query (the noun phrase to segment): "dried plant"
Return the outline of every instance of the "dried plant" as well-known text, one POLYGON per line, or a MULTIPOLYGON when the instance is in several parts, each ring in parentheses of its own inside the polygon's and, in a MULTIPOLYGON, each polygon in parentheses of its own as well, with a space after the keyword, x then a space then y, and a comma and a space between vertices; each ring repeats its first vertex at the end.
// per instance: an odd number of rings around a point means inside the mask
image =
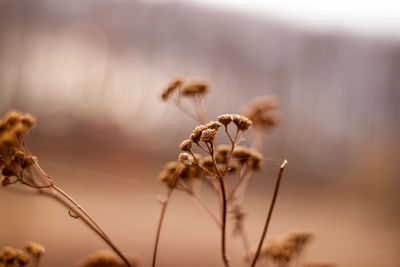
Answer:
MULTIPOLYGON (((263 246, 274 209, 287 161, 283 160, 279 168, 271 201, 259 241, 253 251, 246 233, 245 226, 246 211, 242 204, 247 185, 253 173, 262 170, 265 161, 259 149, 264 142, 266 136, 279 120, 276 110, 278 101, 273 97, 264 97, 256 100, 240 114, 222 114, 213 121, 207 122, 203 99, 210 90, 209 84, 203 81, 185 83, 182 78, 175 78, 166 88, 162 94, 163 101, 172 101, 175 106, 196 120, 199 124, 179 146, 181 151, 176 160, 166 163, 158 178, 167 188, 166 198, 162 202, 161 213, 157 229, 153 253, 152 266, 156 265, 158 246, 164 218, 171 195, 176 190, 188 195, 209 215, 221 232, 221 257, 225 266, 231 266, 231 261, 227 252, 227 223, 233 222, 233 235, 240 237, 244 248, 246 263, 253 267, 258 263, 266 262, 280 267, 289 267, 294 261, 296 266, 300 266, 300 256, 304 253, 304 249, 313 238, 312 234, 303 232, 290 234, 281 239, 269 243, 263 246), (197 183, 205 184, 220 200, 220 216, 215 215, 201 198, 197 183), (253 142, 244 142, 244 135, 253 131, 253 142), (216 140, 225 140, 221 144, 216 140)), ((28 194, 36 194, 51 197, 66 207, 70 216, 80 220, 94 231, 117 255, 106 252, 96 252, 80 262, 81 267, 104 267, 139 266, 137 259, 124 256, 98 224, 94 220, 74 199, 55 184, 54 180, 39 166, 37 158, 32 155, 25 144, 24 137, 36 123, 36 119, 28 114, 11 111, 0 121, 0 157, 1 185, 8 190, 28 194)), ((4 247, 0 252, 0 267, 25 266, 39 266, 41 258, 45 252, 44 246, 33 242, 29 242, 24 245, 27 252, 9 247, 4 247)), ((329 263, 304 263, 303 267, 320 266, 335 266, 329 263)))
MULTIPOLYGON (((22 189, 29 189, 24 193, 39 194, 51 197, 67 207, 69 215, 74 218, 80 219, 105 241, 121 258, 128 266, 131 266, 126 258, 97 223, 93 219, 74 199, 55 184, 52 178, 39 166, 37 158, 32 155, 24 143, 24 137, 35 124, 37 119, 28 114, 23 114, 15 111, 11 111, 6 115, 4 119, 0 121, 0 167, 2 176, 1 181, 2 186, 8 188, 18 184, 24 187, 22 189)), ((34 251, 35 246, 29 246, 32 248, 31 253, 34 251)))
MULTIPOLYGON (((174 190, 178 190, 188 194, 207 212, 221 230, 221 255, 225 266, 230 266, 230 260, 227 254, 226 233, 226 228, 229 212, 234 223, 234 234, 240 235, 246 252, 250 254, 250 245, 244 227, 245 211, 241 204, 242 196, 248 181, 254 171, 258 171, 262 168, 263 158, 262 154, 253 147, 242 145, 243 136, 251 127, 254 123, 248 117, 237 114, 225 114, 218 116, 217 121, 206 122, 202 98, 210 90, 207 82, 191 82, 186 85, 181 77, 172 81, 162 93, 162 98, 165 102, 173 97, 175 105, 190 116, 196 119, 201 124, 194 128, 188 139, 182 141, 179 147, 183 151, 178 157, 177 161, 167 163, 159 176, 160 181, 166 185, 168 190, 166 199, 163 203, 160 219, 157 231, 153 257, 153 266, 155 266, 159 238, 165 212, 171 195, 174 190), (221 215, 219 220, 201 200, 193 185, 198 182, 206 183, 221 200, 221 215), (190 97, 193 101, 192 110, 182 106, 181 97, 190 97), (222 144, 216 144, 217 133, 223 135, 228 143, 222 144)), ((272 110, 277 106, 271 102, 267 108, 258 103, 257 107, 253 104, 248 112, 256 123, 258 130, 269 130, 272 126, 272 115, 265 115, 264 109, 272 110), (271 117, 267 122, 267 116, 271 117)), ((273 197, 261 238, 257 247, 262 247, 279 189, 281 178, 287 162, 285 159, 280 168, 273 197)), ((254 266, 259 254, 259 250, 255 254, 251 265, 254 266)))

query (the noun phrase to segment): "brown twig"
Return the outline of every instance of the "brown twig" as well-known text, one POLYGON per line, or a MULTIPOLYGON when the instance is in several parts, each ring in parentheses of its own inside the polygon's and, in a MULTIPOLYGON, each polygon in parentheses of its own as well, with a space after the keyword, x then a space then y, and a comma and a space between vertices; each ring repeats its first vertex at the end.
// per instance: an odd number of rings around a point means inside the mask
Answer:
POLYGON ((156 261, 158 249, 158 245, 161 232, 162 225, 164 220, 165 213, 169 202, 169 200, 176 185, 178 180, 178 174, 180 171, 179 167, 175 172, 174 175, 171 187, 169 187, 166 200, 163 203, 162 207, 159 221, 156 234, 154 249, 153 250, 152 267, 156 267, 156 261))
POLYGON ((258 258, 265 238, 271 218, 277 197, 280 185, 281 179, 287 162, 286 158, 281 165, 279 171, 276 182, 272 200, 269 209, 267 217, 265 223, 260 241, 259 241, 257 249, 254 257, 251 264, 251 267, 254 267, 256 263, 258 258))

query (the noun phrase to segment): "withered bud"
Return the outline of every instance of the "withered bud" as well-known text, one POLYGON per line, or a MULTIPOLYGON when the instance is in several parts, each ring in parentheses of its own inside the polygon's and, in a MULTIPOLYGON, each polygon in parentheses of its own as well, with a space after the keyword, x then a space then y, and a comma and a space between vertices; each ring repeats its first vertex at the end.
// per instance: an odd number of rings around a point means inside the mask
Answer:
POLYGON ((217 130, 211 129, 205 129, 207 130, 203 130, 201 135, 200 140, 206 142, 213 142, 217 132, 215 131, 217 130))
POLYGON ((218 121, 222 124, 226 126, 232 121, 232 115, 230 114, 222 114, 224 115, 220 115, 218 118, 218 121))
POLYGON ((183 141, 182 141, 180 145, 180 149, 183 151, 187 151, 187 152, 191 151, 192 145, 192 141, 191 139, 187 139, 183 141))
POLYGON ((235 124, 239 130, 244 131, 248 129, 249 129, 252 124, 252 122, 246 117, 241 115, 235 114, 234 116, 233 114, 233 119, 232 119, 235 124))

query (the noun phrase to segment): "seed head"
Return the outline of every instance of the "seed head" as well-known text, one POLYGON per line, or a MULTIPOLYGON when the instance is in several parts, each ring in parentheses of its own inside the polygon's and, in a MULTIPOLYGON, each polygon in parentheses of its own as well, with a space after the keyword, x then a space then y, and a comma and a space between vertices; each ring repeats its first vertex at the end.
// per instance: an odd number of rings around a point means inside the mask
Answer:
POLYGON ((206 142, 213 142, 217 132, 215 131, 217 130, 211 129, 207 129, 203 130, 201 135, 200 140, 206 142))
POLYGON ((26 251, 34 257, 36 258, 40 258, 45 252, 45 248, 41 245, 37 243, 33 242, 30 241, 25 244, 25 247, 26 251))
POLYGON ((247 117, 240 115, 237 114, 233 115, 233 121, 239 130, 244 131, 248 129, 252 124, 252 123, 247 117))
POLYGON ((190 137, 191 140, 196 143, 197 142, 199 142, 203 131, 207 129, 207 126, 203 125, 200 125, 196 127, 192 133, 190 137))
POLYGON ((5 264, 5 266, 13 265, 15 262, 17 258, 17 252, 14 248, 6 246, 5 248, 4 246, 0 252, 0 262, 6 263, 5 264))
POLYGON ((213 160, 211 156, 205 156, 207 157, 203 157, 200 161, 200 165, 209 171, 214 171, 214 164, 213 160))
POLYGON ((220 126, 220 125, 219 123, 215 121, 212 121, 207 124, 206 123, 206 127, 209 129, 212 129, 217 131, 220 126))
POLYGON ((220 115, 218 118, 218 121, 222 124, 226 126, 232 121, 232 115, 230 114, 222 114, 224 115, 220 115))
POLYGON ((177 89, 182 86, 183 82, 183 78, 179 77, 176 77, 171 81, 162 93, 162 96, 161 96, 164 101, 167 101, 169 98, 174 92, 177 89))
POLYGON ((255 127, 267 130, 276 125, 279 121, 279 117, 276 113, 276 109, 278 105, 275 97, 271 96, 267 96, 265 97, 259 98, 253 101, 249 107, 246 110, 244 114, 253 122, 255 127))
POLYGON ((28 254, 21 250, 16 250, 16 261, 19 266, 24 266, 28 265, 30 259, 28 255, 28 254))
POLYGON ((243 164, 248 163, 250 167, 254 170, 259 170, 262 166, 262 154, 256 150, 254 149, 241 146, 236 146, 232 153, 233 157, 237 158, 241 164, 243 164))
POLYGON ((216 161, 219 163, 226 163, 228 155, 229 154, 231 150, 231 146, 225 144, 221 144, 216 147, 216 161))
POLYGON ((183 151, 187 151, 187 152, 191 151, 192 145, 192 141, 191 139, 187 139, 183 141, 182 141, 180 145, 180 149, 183 151))
POLYGON ((181 95, 183 96, 192 97, 196 95, 203 95, 209 92, 209 85, 207 82, 203 81, 201 82, 196 82, 188 83, 181 91, 181 95))

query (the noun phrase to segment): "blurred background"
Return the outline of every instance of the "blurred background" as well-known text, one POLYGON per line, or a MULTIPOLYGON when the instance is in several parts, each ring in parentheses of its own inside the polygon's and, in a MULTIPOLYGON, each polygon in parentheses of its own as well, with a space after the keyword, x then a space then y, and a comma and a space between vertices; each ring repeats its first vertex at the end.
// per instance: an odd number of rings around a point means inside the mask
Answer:
MULTIPOLYGON (((346 267, 400 266, 400 109, 400 5, 392 1, 288 1, 107 1, 0 0, 0 116, 12 108, 38 116, 38 124, 25 141, 55 182, 80 202, 124 251, 140 257, 144 266, 149 266, 160 207, 158 197, 167 191, 156 179, 166 161, 175 160, 179 152, 178 144, 189 135, 196 123, 173 106, 161 101, 160 92, 173 77, 180 75, 189 80, 208 80, 212 88, 206 102, 209 120, 221 114, 238 112, 257 96, 274 94, 279 98, 282 122, 271 134, 263 149, 266 160, 264 170, 251 179, 244 205, 248 209, 247 229, 254 247, 259 238, 271 196, 275 176, 281 161, 286 157, 289 162, 268 237, 280 236, 291 230, 313 231, 316 236, 306 255, 307 260, 330 261, 346 267)), ((20 247, 28 239, 44 244, 47 250, 42 266, 74 266, 84 255, 107 247, 80 222, 71 218, 65 209, 49 199, 15 194, 3 188, 0 192, 0 246, 20 247)), ((219 233, 212 221, 185 195, 179 192, 173 195, 161 237, 158 261, 160 266, 220 266, 219 233)), ((229 250, 234 266, 243 266, 240 240, 230 237, 229 250)), ((217 212, 217 199, 205 193, 206 202, 217 212)))

